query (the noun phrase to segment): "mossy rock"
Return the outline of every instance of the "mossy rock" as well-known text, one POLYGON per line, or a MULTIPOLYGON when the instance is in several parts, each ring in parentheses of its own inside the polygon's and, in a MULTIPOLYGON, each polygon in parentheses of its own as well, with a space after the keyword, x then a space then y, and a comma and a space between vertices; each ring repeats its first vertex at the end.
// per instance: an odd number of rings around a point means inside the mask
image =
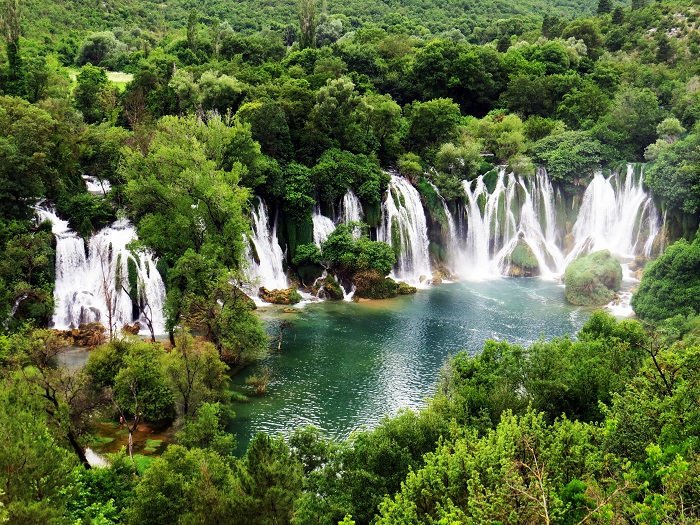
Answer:
POLYGON ((402 295, 406 295, 413 294, 417 292, 417 288, 406 283, 402 281, 398 283, 397 294, 402 295))
POLYGON ((602 306, 613 300, 616 292, 620 287, 622 279, 622 269, 620 264, 611 254, 608 250, 601 250, 577 259, 568 266, 565 272, 564 280, 566 288, 565 293, 567 300, 572 304, 582 306, 602 306))
POLYGON ((506 257, 505 261, 509 268, 507 274, 513 277, 531 277, 540 275, 540 268, 539 263, 532 249, 524 239, 519 239, 517 244, 510 254, 506 257))
POLYGON ((328 276, 325 280, 324 287, 323 287, 327 298, 334 300, 341 300, 344 298, 344 294, 343 290, 338 282, 334 277, 328 276))
POLYGON ((399 285, 392 279, 384 276, 380 273, 374 270, 367 270, 355 274, 352 279, 353 283, 356 286, 355 297, 369 299, 383 299, 393 297, 398 293, 399 285))
POLYGON ((295 288, 269 290, 264 287, 260 287, 259 292, 259 297, 265 302, 282 305, 286 305, 295 304, 301 301, 301 296, 295 288))

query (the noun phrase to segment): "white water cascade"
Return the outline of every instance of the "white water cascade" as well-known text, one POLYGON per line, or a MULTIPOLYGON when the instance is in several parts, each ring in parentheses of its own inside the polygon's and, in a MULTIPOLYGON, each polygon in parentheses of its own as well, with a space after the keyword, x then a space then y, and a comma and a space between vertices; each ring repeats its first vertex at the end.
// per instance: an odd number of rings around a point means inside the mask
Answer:
MULTIPOLYGON (((246 257, 248 262, 247 279, 250 285, 256 290, 260 285, 270 289, 285 289, 289 287, 289 283, 283 267, 283 261, 284 255, 277 239, 277 219, 270 225, 266 203, 259 197, 258 207, 254 207, 251 215, 252 231, 250 238, 250 243, 246 249, 246 257)), ((257 297, 257 292, 252 295, 257 297)))
POLYGON ((321 214, 320 207, 317 203, 314 207, 312 218, 313 228, 313 243, 320 248, 322 243, 325 242, 330 235, 335 229, 335 224, 331 219, 321 214))
POLYGON ((429 279, 432 274, 429 261, 429 245, 426 219, 419 193, 405 178, 392 174, 386 197, 382 206, 382 218, 381 223, 377 230, 377 239, 391 245, 398 252, 397 261, 391 276, 398 280, 404 280, 413 284, 419 283, 422 277, 429 279))
POLYGON ((573 249, 567 257, 567 261, 571 261, 585 250, 594 251, 605 249, 623 257, 631 258, 638 254, 650 256, 654 240, 659 231, 660 223, 658 214, 651 198, 643 189, 643 173, 637 174, 633 165, 628 165, 625 177, 621 179, 620 175, 614 174, 607 179, 600 173, 596 174, 586 190, 577 220, 572 231, 576 243, 573 249), (641 236, 646 233, 646 240, 641 236))
POLYGON ((545 171, 540 169, 535 176, 527 181, 501 169, 490 193, 482 175, 473 182, 463 181, 467 200, 467 238, 463 259, 457 271, 465 278, 481 278, 488 275, 508 274, 508 257, 518 244, 524 242, 536 259, 542 276, 553 276, 562 274, 569 262, 581 254, 606 248, 616 255, 628 258, 639 253, 650 256, 654 240, 660 229, 660 220, 651 198, 643 189, 642 174, 630 164, 625 175, 613 175, 608 178, 599 173, 595 175, 584 194, 578 216, 567 242, 560 233, 566 222, 561 204, 561 198, 554 190, 545 171), (566 256, 565 243, 570 250, 566 256))
POLYGON ((110 319, 113 330, 118 330, 125 325, 140 321, 142 335, 150 333, 147 326, 150 320, 155 334, 165 333, 162 309, 165 297, 165 288, 151 253, 143 252, 135 254, 126 247, 136 238, 136 230, 128 220, 120 220, 91 236, 86 254, 84 240, 68 227, 68 222, 60 219, 51 211, 39 208, 38 213, 41 219, 51 221, 52 231, 56 238, 56 276, 54 294, 56 306, 52 321, 54 328, 67 329, 91 322, 100 322, 109 330, 110 319), (134 312, 134 303, 129 295, 129 260, 136 271, 137 293, 134 299, 139 308, 134 312))
POLYGON ((340 219, 346 224, 352 221, 358 222, 363 220, 363 213, 362 206, 360 201, 356 194, 350 188, 344 196, 341 204, 340 219))

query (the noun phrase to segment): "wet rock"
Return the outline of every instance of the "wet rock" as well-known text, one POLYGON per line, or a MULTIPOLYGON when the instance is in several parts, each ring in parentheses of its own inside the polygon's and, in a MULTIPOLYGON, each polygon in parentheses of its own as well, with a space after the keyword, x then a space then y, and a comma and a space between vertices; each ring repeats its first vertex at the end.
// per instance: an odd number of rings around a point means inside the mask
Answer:
POLYGON ((76 346, 88 347, 92 348, 104 343, 106 340, 106 329, 100 322, 94 322, 93 323, 83 324, 76 328, 63 331, 57 330, 67 341, 69 345, 76 346))
POLYGON ((301 301, 301 297, 295 288, 269 290, 264 287, 259 287, 259 297, 265 302, 281 305, 288 305, 295 304, 301 301))

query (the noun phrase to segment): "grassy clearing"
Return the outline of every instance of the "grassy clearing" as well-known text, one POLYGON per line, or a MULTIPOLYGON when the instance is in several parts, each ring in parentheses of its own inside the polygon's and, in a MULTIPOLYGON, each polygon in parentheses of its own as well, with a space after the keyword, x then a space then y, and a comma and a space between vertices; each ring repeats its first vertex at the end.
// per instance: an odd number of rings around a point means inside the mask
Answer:
MULTIPOLYGON (((133 75, 134 74, 116 71, 107 71, 108 80, 116 86, 120 93, 125 90, 127 84, 133 80, 133 75)), ((79 73, 79 68, 69 67, 71 68, 66 68, 74 88, 77 81, 77 76, 79 73)))

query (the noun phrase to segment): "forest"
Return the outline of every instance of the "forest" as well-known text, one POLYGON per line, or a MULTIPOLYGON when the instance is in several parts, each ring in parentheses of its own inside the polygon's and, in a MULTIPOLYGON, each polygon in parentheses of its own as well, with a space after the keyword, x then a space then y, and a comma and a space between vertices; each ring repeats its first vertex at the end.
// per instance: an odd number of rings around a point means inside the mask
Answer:
MULTIPOLYGON (((700 8, 688 0, 577 1, 381 2, 201 2, 128 0, 87 5, 65 1, 0 0, 3 51, 0 55, 0 459, 0 524, 259 524, 696 523, 700 520, 700 338, 700 60, 700 8), (257 434, 243 455, 236 454, 236 437, 226 430, 237 409, 229 380, 275 347, 244 288, 252 215, 265 203, 277 221, 291 300, 322 277, 328 298, 343 298, 339 285, 353 283, 362 299, 416 292, 412 286, 388 278, 401 254, 389 241, 398 234, 390 227, 382 238, 382 203, 394 176, 415 188, 430 216, 430 265, 446 271, 447 254, 437 232, 446 229, 447 214, 465 207, 464 184, 493 180, 500 168, 532 181, 543 167, 567 204, 579 202, 595 172, 618 173, 629 163, 644 164, 644 183, 664 217, 665 229, 632 299, 635 319, 622 319, 594 310, 578 333, 523 345, 488 339, 479 353, 460 352, 450 357, 423 409, 405 410, 341 441, 313 427, 289 429, 288 436, 257 434), (100 281, 110 312, 117 300, 105 292, 110 279, 129 297, 126 308, 145 318, 151 336, 142 339, 121 332, 111 317, 88 335, 88 363, 78 370, 60 365, 70 333, 50 329, 54 314, 58 233, 40 210, 50 209, 76 233, 80 246, 106 226, 128 219, 139 236, 126 245, 123 275, 105 276, 105 254, 100 281), (339 226, 321 243, 314 242, 313 213, 333 213, 348 192, 355 194, 364 212, 362 221, 339 226), (129 443, 102 468, 92 466, 85 453, 104 421, 117 421, 129 443), (170 442, 159 455, 134 454, 133 437, 144 424, 170 429, 170 442), (143 290, 146 277, 157 274, 165 289, 161 315, 167 339, 155 341, 153 307, 143 290), (85 174, 108 190, 96 195, 86 190, 85 174)), ((250 386, 264 391, 266 378, 252 376, 250 386)))

